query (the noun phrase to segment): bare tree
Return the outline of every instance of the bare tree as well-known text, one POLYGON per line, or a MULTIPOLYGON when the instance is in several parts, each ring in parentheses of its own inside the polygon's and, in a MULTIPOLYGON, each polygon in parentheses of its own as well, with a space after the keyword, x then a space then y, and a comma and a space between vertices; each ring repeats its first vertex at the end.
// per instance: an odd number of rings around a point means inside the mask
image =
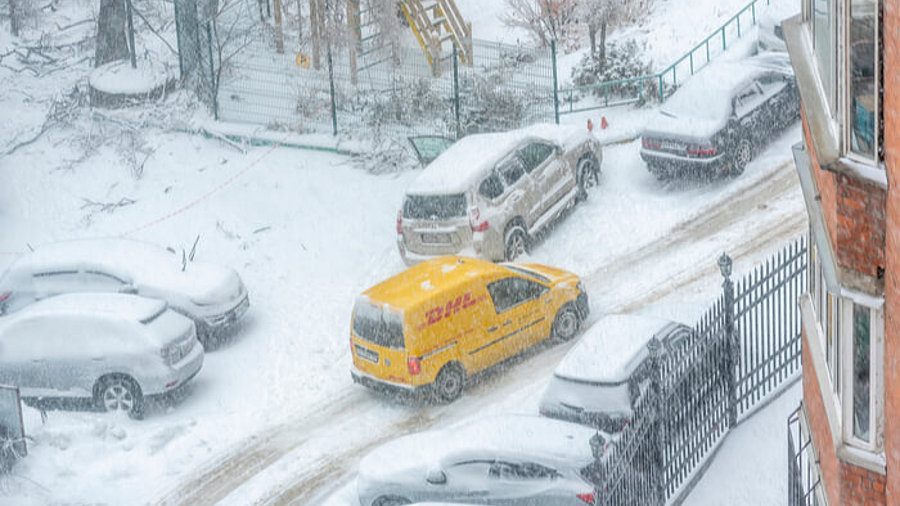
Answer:
POLYGON ((98 29, 94 65, 99 66, 109 62, 129 58, 129 48, 126 36, 126 10, 125 3, 121 0, 101 0, 97 25, 98 29))
POLYGON ((519 27, 529 31, 538 43, 543 47, 549 46, 551 41, 555 40, 569 47, 577 46, 577 36, 579 21, 577 11, 579 0, 505 0, 510 12, 502 19, 508 26, 519 27))
POLYGON ((18 36, 21 26, 21 22, 20 15, 21 17, 20 9, 18 5, 21 0, 9 0, 9 7, 11 22, 11 32, 13 36, 18 36))

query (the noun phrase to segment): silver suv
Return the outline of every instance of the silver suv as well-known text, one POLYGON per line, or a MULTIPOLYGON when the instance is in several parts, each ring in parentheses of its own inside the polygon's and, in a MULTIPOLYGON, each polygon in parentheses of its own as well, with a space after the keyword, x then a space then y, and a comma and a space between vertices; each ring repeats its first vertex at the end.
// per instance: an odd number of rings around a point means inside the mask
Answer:
POLYGON ((536 125, 510 132, 472 135, 459 140, 428 165, 408 189, 397 219, 398 246, 404 261, 411 265, 433 256, 452 254, 479 256, 495 261, 512 260, 524 252, 532 236, 543 229, 579 200, 584 199, 599 182, 602 154, 599 142, 585 130, 576 127, 552 125, 536 125))

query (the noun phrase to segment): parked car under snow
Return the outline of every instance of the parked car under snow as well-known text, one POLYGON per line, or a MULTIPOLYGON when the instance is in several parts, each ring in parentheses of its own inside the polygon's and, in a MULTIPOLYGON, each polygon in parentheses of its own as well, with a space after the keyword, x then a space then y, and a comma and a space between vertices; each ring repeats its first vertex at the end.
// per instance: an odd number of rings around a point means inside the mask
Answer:
POLYGON ((649 385, 651 372, 647 344, 655 337, 661 342, 664 352, 679 347, 690 335, 691 329, 685 325, 661 319, 628 315, 609 315, 592 325, 558 365, 549 384, 542 396, 539 409, 542 415, 592 426, 609 433, 618 433, 632 420, 635 408, 639 404, 649 385))
POLYGON ((127 239, 107 238, 66 241, 42 246, 16 260, 0 278, 0 314, 13 311, 32 302, 55 294, 79 292, 107 292, 130 293, 165 300, 173 310, 191 318, 195 322, 200 340, 207 346, 225 329, 239 320, 249 308, 248 293, 241 279, 233 269, 216 264, 194 261, 183 264, 179 256, 153 244, 127 239))
POLYGON ((359 466, 358 489, 361 506, 394 506, 427 501, 462 502, 475 500, 479 504, 503 505, 582 506, 594 504, 594 488, 599 482, 597 463, 610 454, 609 436, 593 429, 566 422, 528 415, 498 415, 479 419, 454 428, 428 431, 400 437, 377 448, 362 459, 359 466))
POLYGON ((0 384, 17 385, 25 398, 89 398, 106 411, 122 411, 132 415, 140 415, 146 397, 167 394, 187 383, 202 368, 203 351, 197 339, 195 327, 191 320, 169 309, 164 301, 123 294, 95 293, 72 293, 47 298, 0 318, 0 384))
POLYGON ((397 221, 397 239, 400 252, 406 264, 411 265, 430 257, 454 254, 483 257, 494 261, 513 260, 525 251, 532 236, 545 228, 598 184, 602 154, 599 142, 584 129, 570 126, 534 125, 528 128, 502 133, 476 134, 465 137, 451 146, 428 165, 407 190, 397 221))
POLYGON ((704 177, 716 175, 738 175, 743 171, 756 152, 779 132, 799 118, 799 96, 787 53, 766 53, 741 60, 715 63, 687 82, 666 101, 648 122, 648 126, 642 133, 641 156, 652 174, 662 180, 687 172, 704 177))

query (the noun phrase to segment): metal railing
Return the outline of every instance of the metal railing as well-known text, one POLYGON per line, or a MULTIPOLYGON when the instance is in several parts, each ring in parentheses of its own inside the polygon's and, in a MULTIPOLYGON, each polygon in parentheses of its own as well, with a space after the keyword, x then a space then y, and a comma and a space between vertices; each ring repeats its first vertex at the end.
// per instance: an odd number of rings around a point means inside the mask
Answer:
POLYGON ((804 414, 801 407, 792 413, 788 419, 788 506, 819 506, 825 503, 818 497, 823 493, 821 481, 821 474, 818 464, 811 454, 810 449, 812 443, 807 424, 803 423, 804 414))
POLYGON ((806 238, 799 238, 735 284, 731 279, 731 259, 723 255, 718 264, 724 277, 723 293, 694 326, 692 334, 680 348, 663 353, 663 346, 654 338, 649 345, 651 378, 648 394, 637 409, 632 424, 621 433, 612 455, 597 463, 600 483, 594 494, 598 505, 664 504, 683 493, 689 480, 698 478, 697 469, 705 463, 734 426, 786 386, 800 371, 800 332, 797 299, 806 285, 806 238))
MULTIPOLYGON (((765 2, 766 7, 773 0, 752 0, 752 1, 673 63, 657 73, 643 76, 559 89, 558 93, 569 108, 559 110, 559 114, 567 114, 638 102, 653 98, 663 102, 679 84, 679 75, 686 74, 688 78, 704 67, 713 59, 727 50, 729 42, 740 38, 748 26, 754 26, 757 21, 757 3, 765 2), (586 95, 593 95, 602 99, 597 103, 576 107, 576 97, 582 97, 586 95)), ((681 78, 682 83, 687 78, 681 78)))

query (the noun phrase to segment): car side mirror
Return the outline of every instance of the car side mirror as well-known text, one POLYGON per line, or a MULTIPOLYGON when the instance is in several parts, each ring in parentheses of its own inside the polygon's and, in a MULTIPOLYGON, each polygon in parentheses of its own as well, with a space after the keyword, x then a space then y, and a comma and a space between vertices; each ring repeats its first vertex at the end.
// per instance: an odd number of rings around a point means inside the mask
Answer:
POLYGON ((442 470, 438 469, 429 469, 426 474, 426 480, 429 484, 438 485, 442 485, 446 483, 447 479, 446 474, 442 470))

